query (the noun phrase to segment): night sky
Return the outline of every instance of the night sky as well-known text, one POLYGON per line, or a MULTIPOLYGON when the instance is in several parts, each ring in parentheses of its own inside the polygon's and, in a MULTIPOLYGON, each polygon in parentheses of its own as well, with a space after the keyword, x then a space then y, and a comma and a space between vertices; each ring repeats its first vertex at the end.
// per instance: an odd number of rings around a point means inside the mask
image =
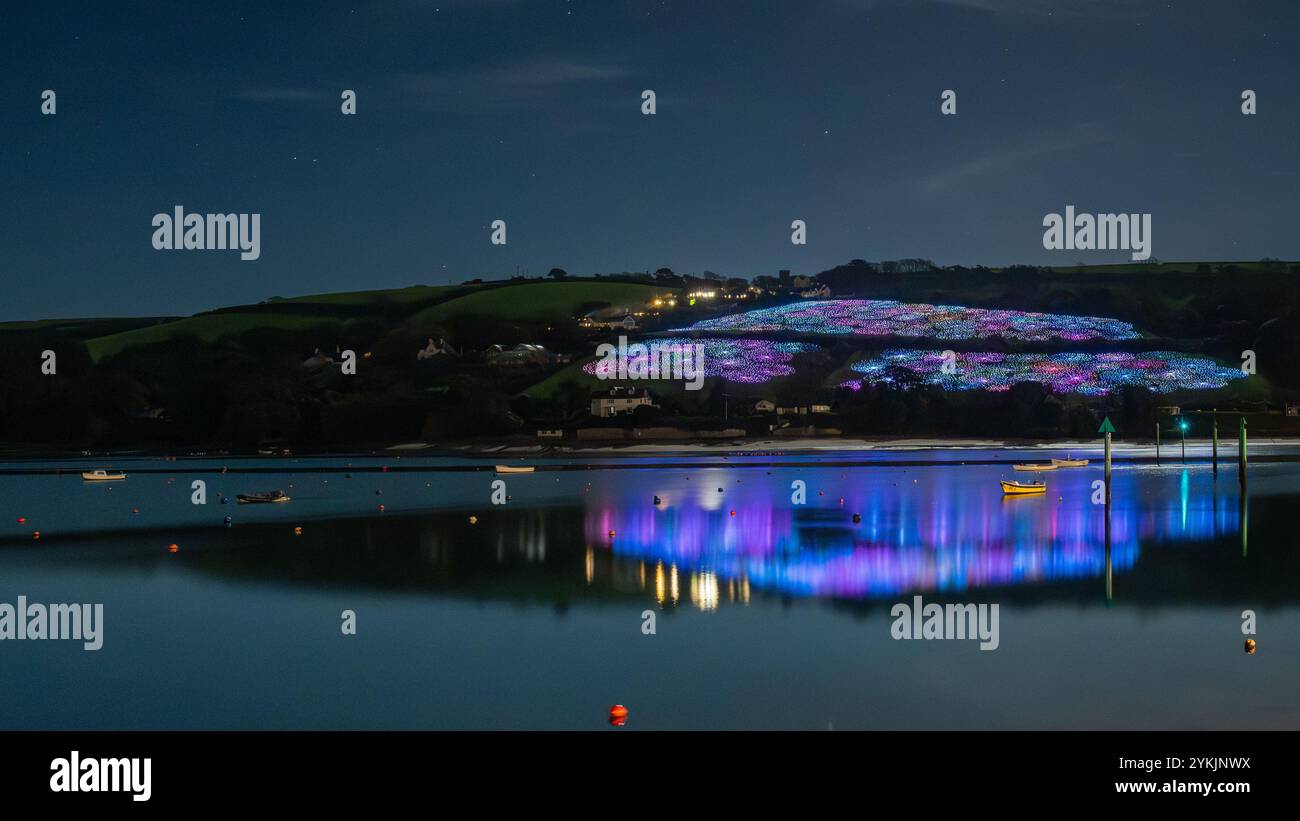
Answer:
POLYGON ((1163 260, 1300 259, 1300 2, 1135 2, 1131 0, 809 0, 805 2, 598 0, 392 0, 298 4, 260 2, 9 4, 0 15, 0 238, 4 243, 0 320, 54 317, 181 314, 280 296, 544 273, 555 265, 579 275, 659 268, 747 276, 787 269, 810 274, 854 258, 928 257, 941 265, 1128 261, 1128 252, 1044 251, 1042 218, 1071 204, 1083 212, 1151 212, 1154 256, 1163 260), (245 263, 236 252, 155 251, 150 220, 178 204, 193 212, 260 212, 262 258, 245 263), (491 246, 489 224, 507 220, 509 245, 491 246), (940 92, 957 91, 957 117, 940 116, 940 92), (807 221, 808 245, 790 244, 790 221, 807 221), (342 89, 358 92, 357 116, 340 113, 342 89), (642 89, 657 91, 658 114, 640 114, 642 89), (1257 91, 1259 114, 1242 116, 1240 93, 1257 91), (57 115, 41 116, 41 91, 57 91, 57 115))

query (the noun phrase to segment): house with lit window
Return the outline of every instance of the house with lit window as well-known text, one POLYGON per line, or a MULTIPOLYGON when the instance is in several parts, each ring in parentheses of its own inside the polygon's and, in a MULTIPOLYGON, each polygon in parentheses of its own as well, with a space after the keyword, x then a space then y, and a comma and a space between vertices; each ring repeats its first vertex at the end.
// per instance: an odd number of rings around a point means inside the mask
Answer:
POLYGON ((602 417, 610 417, 633 412, 640 406, 653 406, 652 398, 648 390, 643 388, 615 387, 605 391, 596 392, 591 395, 591 415, 602 417))

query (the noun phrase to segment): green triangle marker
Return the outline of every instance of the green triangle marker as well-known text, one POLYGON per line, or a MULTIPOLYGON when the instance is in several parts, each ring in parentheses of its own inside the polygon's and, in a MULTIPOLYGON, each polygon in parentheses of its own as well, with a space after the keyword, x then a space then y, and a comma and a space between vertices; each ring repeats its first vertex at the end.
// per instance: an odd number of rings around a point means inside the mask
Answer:
POLYGON ((1115 429, 1108 416, 1104 418, 1099 430, 1100 433, 1114 433, 1115 429))

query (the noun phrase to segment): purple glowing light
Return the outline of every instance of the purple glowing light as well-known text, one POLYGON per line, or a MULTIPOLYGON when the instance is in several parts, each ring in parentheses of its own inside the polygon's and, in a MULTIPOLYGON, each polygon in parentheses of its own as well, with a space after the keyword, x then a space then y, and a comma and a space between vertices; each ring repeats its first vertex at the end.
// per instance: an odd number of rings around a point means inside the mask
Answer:
POLYGON ((953 340, 1000 337, 1009 340, 1030 341, 1063 340, 1067 341, 1136 339, 1140 336, 1130 323, 1108 318, 924 304, 911 304, 890 300, 811 300, 770 308, 764 308, 702 321, 682 330, 697 331, 781 332, 826 335, 891 336, 953 340))
POLYGON ((1222 388, 1233 380, 1246 377, 1239 369, 1220 365, 1209 359, 1172 352, 1017 354, 955 352, 950 372, 946 373, 944 352, 892 349, 875 358, 854 363, 850 368, 864 378, 844 380, 840 386, 857 391, 866 383, 893 383, 896 375, 890 368, 901 368, 912 373, 921 384, 938 386, 948 390, 972 390, 1005 391, 1018 382, 1039 382, 1056 392, 1100 396, 1127 385, 1144 387, 1156 393, 1167 393, 1177 390, 1201 390, 1222 388))
MULTIPOLYGON (((719 377, 733 383, 761 384, 774 378, 792 375, 795 369, 789 364, 797 353, 816 350, 816 346, 800 343, 758 339, 695 339, 676 337, 645 340, 642 345, 655 344, 661 352, 690 345, 703 345, 704 376, 719 377)), ((616 365, 610 359, 597 359, 585 364, 582 369, 586 374, 602 378, 615 378, 616 365)), ((628 357, 628 367, 648 368, 652 352, 646 351, 628 357)))

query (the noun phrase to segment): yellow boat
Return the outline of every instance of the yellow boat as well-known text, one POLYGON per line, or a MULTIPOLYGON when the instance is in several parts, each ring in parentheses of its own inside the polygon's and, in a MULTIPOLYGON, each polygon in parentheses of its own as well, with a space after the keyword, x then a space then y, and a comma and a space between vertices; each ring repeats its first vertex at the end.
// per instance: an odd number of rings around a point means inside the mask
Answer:
POLYGON ((525 473, 531 473, 535 471, 534 466, 515 466, 497 465, 494 472, 502 474, 525 473))
POLYGON ((84 471, 81 475, 82 479, 86 481, 107 481, 124 480, 126 477, 126 473, 119 471, 109 471, 98 469, 91 471, 84 471))
POLYGON ((1004 480, 1000 480, 1001 487, 1005 495, 1022 495, 1046 493, 1046 482, 1039 482, 1023 483, 1016 481, 1004 480))
POLYGON ((1059 468, 1064 467, 1083 467, 1089 464, 1089 459, 1068 459, 1052 459, 1051 461, 1052 465, 1059 468))
POLYGON ((1047 464, 1014 464, 1012 468, 1016 471, 1027 472, 1038 472, 1055 470, 1057 466, 1054 462, 1047 464))

